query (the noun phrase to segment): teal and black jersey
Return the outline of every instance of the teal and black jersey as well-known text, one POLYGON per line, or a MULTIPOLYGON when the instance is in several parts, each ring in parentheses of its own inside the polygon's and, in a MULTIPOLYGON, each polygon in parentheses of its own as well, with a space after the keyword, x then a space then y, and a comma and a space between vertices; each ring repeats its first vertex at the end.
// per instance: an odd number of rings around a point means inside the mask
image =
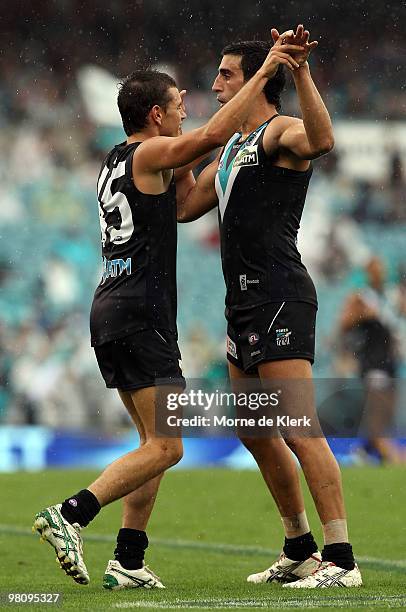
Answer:
POLYGON ((263 147, 264 131, 274 116, 249 135, 245 141, 241 142, 241 134, 237 133, 229 140, 222 153, 215 182, 219 205, 219 216, 222 264, 226 287, 226 313, 272 302, 301 301, 317 305, 317 298, 314 285, 302 261, 296 245, 298 232, 308 186, 312 172, 311 167, 303 172, 275 166, 272 158, 267 156, 263 147))

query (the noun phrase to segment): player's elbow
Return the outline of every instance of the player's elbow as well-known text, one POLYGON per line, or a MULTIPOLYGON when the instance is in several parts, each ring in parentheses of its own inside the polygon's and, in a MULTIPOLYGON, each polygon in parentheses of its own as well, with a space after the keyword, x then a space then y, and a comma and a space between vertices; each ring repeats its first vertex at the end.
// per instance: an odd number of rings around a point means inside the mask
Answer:
POLYGON ((325 140, 323 144, 323 154, 326 154, 333 150, 335 144, 334 137, 331 133, 325 140))
POLYGON ((314 148, 314 153, 315 157, 319 157, 328 153, 334 148, 334 144, 335 144, 333 135, 329 135, 325 137, 319 142, 317 144, 314 148))
POLYGON ((177 213, 177 222, 180 223, 186 223, 192 220, 190 219, 185 211, 183 211, 177 213))

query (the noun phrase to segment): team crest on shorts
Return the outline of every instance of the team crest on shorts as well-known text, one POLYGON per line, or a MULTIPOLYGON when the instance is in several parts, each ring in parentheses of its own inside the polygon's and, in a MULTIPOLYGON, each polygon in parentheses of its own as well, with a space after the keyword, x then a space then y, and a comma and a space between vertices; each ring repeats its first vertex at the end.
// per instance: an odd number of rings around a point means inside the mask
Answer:
POLYGON ((290 337, 292 332, 287 328, 282 328, 284 329, 277 329, 276 332, 276 345, 279 346, 286 346, 290 345, 290 337))
POLYGON ((256 344, 259 340, 259 334, 256 332, 250 332, 248 335, 248 341, 251 346, 256 344))

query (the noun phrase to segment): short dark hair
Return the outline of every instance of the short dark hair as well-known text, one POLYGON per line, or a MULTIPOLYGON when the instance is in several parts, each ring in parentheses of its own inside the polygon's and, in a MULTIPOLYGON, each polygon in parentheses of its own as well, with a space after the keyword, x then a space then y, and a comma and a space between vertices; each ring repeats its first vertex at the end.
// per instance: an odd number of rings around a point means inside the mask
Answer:
MULTIPOLYGON (((237 41, 226 46, 222 51, 222 56, 227 55, 234 55, 241 56, 241 66, 245 81, 248 81, 257 71, 262 65, 272 46, 270 42, 253 40, 255 41, 237 41)), ((268 80, 264 88, 264 93, 268 102, 275 105, 277 111, 281 110, 281 106, 280 96, 285 86, 286 81, 285 72, 281 63, 274 77, 268 80)))
POLYGON ((117 100, 118 106, 122 119, 124 131, 129 136, 141 130, 147 126, 147 116, 153 106, 157 105, 165 109, 170 99, 169 88, 176 87, 176 82, 172 77, 165 73, 150 69, 135 71, 120 82, 119 87, 119 92, 117 100))

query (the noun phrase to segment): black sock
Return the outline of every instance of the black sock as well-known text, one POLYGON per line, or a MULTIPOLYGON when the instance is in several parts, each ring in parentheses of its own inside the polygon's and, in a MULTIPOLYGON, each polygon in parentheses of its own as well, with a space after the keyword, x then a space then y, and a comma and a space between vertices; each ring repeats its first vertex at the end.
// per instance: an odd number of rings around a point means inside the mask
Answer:
POLYGON ((317 545, 311 532, 302 535, 295 538, 285 538, 285 543, 283 549, 283 551, 288 558, 294 560, 299 561, 303 561, 310 557, 314 553, 318 550, 317 545))
POLYGON ((87 489, 84 489, 66 500, 62 503, 61 514, 70 524, 77 523, 82 527, 86 527, 95 517, 101 509, 99 502, 93 493, 87 489))
POLYGON ((143 531, 127 528, 120 528, 117 538, 117 546, 114 552, 116 560, 121 564, 123 568, 130 570, 140 569, 143 566, 145 551, 148 546, 148 538, 145 532, 143 531))
POLYGON ((354 558, 351 544, 347 543, 333 543, 335 544, 325 545, 322 552, 322 561, 332 562, 340 568, 348 570, 352 570, 355 566, 355 562, 354 558))

